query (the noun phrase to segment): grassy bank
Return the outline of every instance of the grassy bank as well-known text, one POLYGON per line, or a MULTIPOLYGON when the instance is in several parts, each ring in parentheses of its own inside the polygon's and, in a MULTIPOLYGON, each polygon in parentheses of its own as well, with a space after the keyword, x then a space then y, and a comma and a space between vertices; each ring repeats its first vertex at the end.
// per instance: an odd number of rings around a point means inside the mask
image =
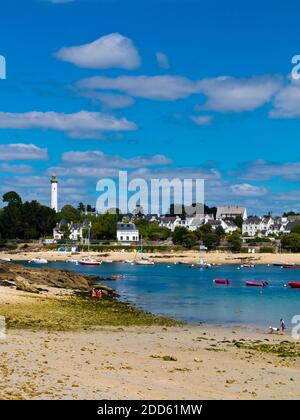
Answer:
POLYGON ((6 318, 7 325, 8 329, 23 329, 57 331, 69 331, 84 330, 104 326, 173 326, 181 324, 173 319, 153 315, 145 312, 126 304, 109 300, 104 300, 98 301, 86 298, 76 297, 39 297, 30 295, 18 303, 10 304, 4 303, 0 304, 0 314, 6 318))

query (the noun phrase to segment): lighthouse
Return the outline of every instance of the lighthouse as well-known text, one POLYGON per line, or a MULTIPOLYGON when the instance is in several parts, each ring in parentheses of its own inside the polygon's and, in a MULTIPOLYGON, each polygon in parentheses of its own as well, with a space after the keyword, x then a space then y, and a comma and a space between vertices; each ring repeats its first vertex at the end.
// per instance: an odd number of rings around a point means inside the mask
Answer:
POLYGON ((51 179, 51 208, 58 212, 58 181, 56 176, 52 176, 51 179))

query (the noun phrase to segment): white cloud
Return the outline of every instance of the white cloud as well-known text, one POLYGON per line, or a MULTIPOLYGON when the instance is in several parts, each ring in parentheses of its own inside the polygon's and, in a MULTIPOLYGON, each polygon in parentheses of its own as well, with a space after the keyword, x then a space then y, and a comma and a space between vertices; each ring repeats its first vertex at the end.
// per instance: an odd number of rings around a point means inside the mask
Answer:
POLYGON ((99 102, 102 103, 104 109, 109 110, 125 108, 132 106, 136 102, 133 98, 127 95, 121 95, 109 93, 98 92, 90 90, 86 90, 88 91, 83 91, 79 92, 79 96, 84 97, 90 99, 95 104, 99 102))
POLYGON ((244 180, 253 181, 266 181, 276 177, 284 179, 292 182, 300 180, 300 162, 287 162, 281 163, 271 162, 263 160, 254 160, 256 161, 249 162, 243 165, 239 168, 234 173, 237 177, 244 180))
POLYGON ((18 144, 0 144, 0 161, 6 161, 27 160, 48 160, 48 153, 47 148, 40 148, 32 144, 16 143, 18 144))
POLYGON ((266 195, 268 190, 264 187, 256 186, 244 183, 245 184, 239 184, 231 185, 230 188, 233 194, 242 197, 261 196, 266 195))
POLYGON ((239 79, 231 77, 220 77, 195 81, 189 79, 181 76, 162 75, 154 76, 120 76, 116 78, 103 77, 103 76, 88 78, 77 82, 76 86, 81 89, 100 90, 114 90, 124 92, 132 96, 153 100, 170 101, 187 98, 193 94, 201 94, 207 97, 205 104, 201 106, 198 105, 198 110, 211 110, 219 112, 235 112, 252 111, 271 101, 273 97, 279 90, 282 84, 280 78, 275 76, 258 76, 247 79, 239 79))
POLYGON ((145 156, 138 156, 133 158, 127 159, 117 155, 107 155, 100 151, 96 150, 90 150, 81 152, 75 151, 65 152, 62 156, 62 161, 69 163, 88 163, 89 167, 92 166, 104 167, 125 168, 138 168, 142 166, 150 166, 167 165, 173 162, 172 160, 163 155, 145 156))
POLYGON ((0 163, 0 171, 3 172, 14 173, 23 174, 27 174, 33 172, 33 168, 29 165, 12 165, 5 163, 0 163))
POLYGON ((186 98, 192 94, 197 92, 197 84, 194 82, 184 77, 164 75, 162 76, 121 76, 116 78, 102 77, 103 76, 89 78, 80 81, 75 85, 79 88, 88 89, 115 90, 125 92, 131 96, 154 100, 167 101, 173 101, 179 99, 186 98))
POLYGON ((138 52, 133 43, 130 39, 118 33, 113 33, 102 37, 91 43, 79 46, 69 47, 65 47, 59 50, 55 55, 58 59, 72 63, 83 68, 97 69, 120 68, 128 70, 134 69, 140 66, 140 58, 138 52))
POLYGON ((271 118, 300 118, 300 83, 294 81, 289 85, 283 88, 279 91, 275 97, 273 102, 274 108, 268 113, 271 118))
POLYGON ((110 131, 129 131, 136 130, 137 128, 136 124, 124 118, 118 119, 114 116, 102 113, 83 111, 72 114, 66 114, 54 112, 46 112, 10 113, 0 112, 0 128, 17 129, 32 129, 36 128, 43 129, 48 129, 66 132, 72 137, 84 137, 93 138, 98 136, 101 132, 110 131))
POLYGON ((280 78, 272 76, 258 76, 247 79, 239 79, 226 76, 208 79, 205 79, 198 81, 198 91, 207 96, 207 100, 202 109, 207 109, 219 112, 235 112, 252 111, 268 103, 280 88, 282 83, 280 78))
POLYGON ((160 67, 164 69, 170 69, 171 66, 170 65, 169 59, 167 55, 161 52, 157 52, 156 54, 156 58, 159 66, 160 67))
POLYGON ((192 116, 190 117, 191 121, 192 121, 197 125, 209 125, 211 124, 213 120, 213 116, 209 115, 202 115, 200 116, 192 116))

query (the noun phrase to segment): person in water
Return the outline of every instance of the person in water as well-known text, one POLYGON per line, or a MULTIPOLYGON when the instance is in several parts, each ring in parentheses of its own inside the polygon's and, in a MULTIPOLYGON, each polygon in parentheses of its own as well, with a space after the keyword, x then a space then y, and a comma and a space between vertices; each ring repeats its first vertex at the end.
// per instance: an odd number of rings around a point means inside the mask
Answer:
POLYGON ((286 327, 285 323, 283 319, 280 319, 280 323, 281 333, 284 334, 285 332, 286 327))

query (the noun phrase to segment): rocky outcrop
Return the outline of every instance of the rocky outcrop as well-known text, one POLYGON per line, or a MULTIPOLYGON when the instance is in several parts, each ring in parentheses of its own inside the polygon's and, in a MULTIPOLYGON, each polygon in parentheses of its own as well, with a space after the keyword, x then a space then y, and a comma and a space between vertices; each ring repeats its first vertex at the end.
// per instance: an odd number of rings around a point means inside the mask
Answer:
MULTIPOLYGON (((7 285, 20 283, 20 278, 25 281, 28 286, 33 285, 38 285, 68 289, 74 289, 83 291, 87 291, 91 288, 92 280, 86 277, 68 270, 60 270, 44 268, 31 268, 20 265, 4 262, 0 262, 0 285, 7 285)), ((24 287, 24 283, 22 283, 24 287)))

